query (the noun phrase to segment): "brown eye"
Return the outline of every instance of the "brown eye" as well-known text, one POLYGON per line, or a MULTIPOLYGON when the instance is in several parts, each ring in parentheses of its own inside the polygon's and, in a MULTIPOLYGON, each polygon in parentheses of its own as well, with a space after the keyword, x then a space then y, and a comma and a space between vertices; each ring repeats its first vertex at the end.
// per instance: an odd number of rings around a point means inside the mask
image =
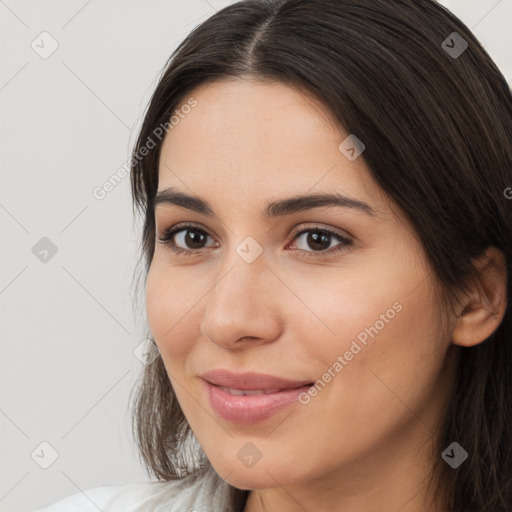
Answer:
POLYGON ((308 231, 310 232, 303 233, 308 235, 305 239, 306 244, 315 251, 320 251, 329 249, 332 239, 332 235, 325 232, 315 231, 308 231))
POLYGON ((184 245, 190 249, 202 249, 208 235, 198 230, 185 229, 174 233, 175 240, 179 240, 178 244, 175 242, 175 245, 184 245))
POLYGON ((210 235, 203 230, 193 225, 179 225, 165 231, 158 239, 160 243, 167 245, 174 251, 178 253, 185 253, 190 254, 196 251, 206 248, 205 243, 210 235))
POLYGON ((310 258, 320 257, 338 252, 353 244, 353 241, 347 237, 341 235, 325 228, 314 227, 312 228, 301 230, 294 239, 294 244, 298 248, 299 252, 310 258), (297 244, 295 240, 299 240, 302 238, 301 244, 297 244), (337 240, 337 244, 331 245, 337 240))

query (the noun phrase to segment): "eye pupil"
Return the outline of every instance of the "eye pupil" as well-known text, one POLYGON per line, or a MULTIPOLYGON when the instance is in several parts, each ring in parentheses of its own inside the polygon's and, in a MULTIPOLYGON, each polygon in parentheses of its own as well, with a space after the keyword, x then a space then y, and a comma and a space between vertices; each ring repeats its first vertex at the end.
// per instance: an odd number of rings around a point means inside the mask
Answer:
POLYGON ((197 249, 202 247, 200 239, 204 239, 202 241, 204 244, 205 234, 197 231, 187 230, 186 233, 185 238, 185 242, 188 247, 192 249, 197 249), (195 245, 195 244, 199 244, 200 245, 195 245))
POLYGON ((330 243, 330 235, 326 233, 316 232, 311 231, 308 237, 307 242, 309 246, 315 250, 319 250, 320 251, 324 250, 329 247, 330 243), (319 243, 320 247, 317 246, 319 243))

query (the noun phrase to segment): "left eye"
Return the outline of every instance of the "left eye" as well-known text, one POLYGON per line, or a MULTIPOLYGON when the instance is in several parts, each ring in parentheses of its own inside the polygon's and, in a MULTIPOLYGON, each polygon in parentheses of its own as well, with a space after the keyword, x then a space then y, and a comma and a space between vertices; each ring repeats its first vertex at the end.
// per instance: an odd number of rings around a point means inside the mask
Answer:
POLYGON ((300 231, 294 239, 295 240, 303 239, 304 244, 313 249, 312 251, 298 247, 300 253, 306 253, 308 257, 315 257, 327 254, 332 254, 344 249, 344 248, 353 244, 352 240, 330 230, 323 228, 311 228, 300 231), (333 247, 332 247, 331 243, 336 239, 340 242, 333 247), (318 255, 314 253, 320 253, 318 255))

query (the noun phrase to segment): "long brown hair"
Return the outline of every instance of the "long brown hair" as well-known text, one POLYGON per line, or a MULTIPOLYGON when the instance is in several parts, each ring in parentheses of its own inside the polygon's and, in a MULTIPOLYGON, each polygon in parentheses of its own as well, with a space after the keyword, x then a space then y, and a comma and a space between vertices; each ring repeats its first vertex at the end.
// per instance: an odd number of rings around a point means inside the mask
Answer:
MULTIPOLYGON (((367 149, 362 156, 379 186, 398 205, 411 222, 426 251, 440 294, 453 313, 459 296, 478 275, 471 261, 493 245, 505 254, 508 277, 512 271, 512 93, 504 77, 471 31, 443 6, 429 0, 244 0, 222 9, 193 30, 171 55, 147 108, 131 161, 131 182, 134 209, 142 214, 141 279, 145 282, 155 247, 154 199, 158 185, 158 165, 163 136, 143 158, 139 157, 159 126, 170 128, 169 120, 179 105, 187 100, 197 86, 219 79, 235 78, 278 81, 301 90, 320 100, 348 133, 361 134, 367 149), (465 50, 457 56, 449 48, 465 50)), ((507 282, 507 311, 499 327, 487 340, 471 348, 461 348, 454 394, 439 436, 439 453, 430 478, 436 485, 434 495, 444 495, 446 509, 455 512, 502 512, 512 509, 512 333, 511 284, 507 282), (441 450, 456 440, 470 456, 458 469, 451 469, 441 458, 441 450)), ((173 390, 155 344, 137 388, 133 405, 133 431, 147 472, 165 481, 180 478, 210 464, 200 449, 197 457, 190 457, 188 441, 194 439, 173 390)), ((249 492, 233 488, 233 502, 242 507, 249 492)))

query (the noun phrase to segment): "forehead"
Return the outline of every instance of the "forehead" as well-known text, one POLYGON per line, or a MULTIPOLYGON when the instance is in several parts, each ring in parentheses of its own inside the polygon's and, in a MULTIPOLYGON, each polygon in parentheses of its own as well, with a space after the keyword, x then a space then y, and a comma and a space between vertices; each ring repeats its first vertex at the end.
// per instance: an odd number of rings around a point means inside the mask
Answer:
POLYGON ((203 196, 220 197, 227 195, 248 202, 286 191, 287 195, 305 194, 312 191, 337 192, 382 204, 384 197, 371 176, 362 157, 351 162, 337 147, 350 135, 334 122, 330 112, 314 98, 281 83, 234 80, 223 80, 202 85, 190 93, 182 104, 192 97, 198 103, 176 123, 164 140, 159 163, 159 190, 173 186, 188 187, 190 192, 203 196))

